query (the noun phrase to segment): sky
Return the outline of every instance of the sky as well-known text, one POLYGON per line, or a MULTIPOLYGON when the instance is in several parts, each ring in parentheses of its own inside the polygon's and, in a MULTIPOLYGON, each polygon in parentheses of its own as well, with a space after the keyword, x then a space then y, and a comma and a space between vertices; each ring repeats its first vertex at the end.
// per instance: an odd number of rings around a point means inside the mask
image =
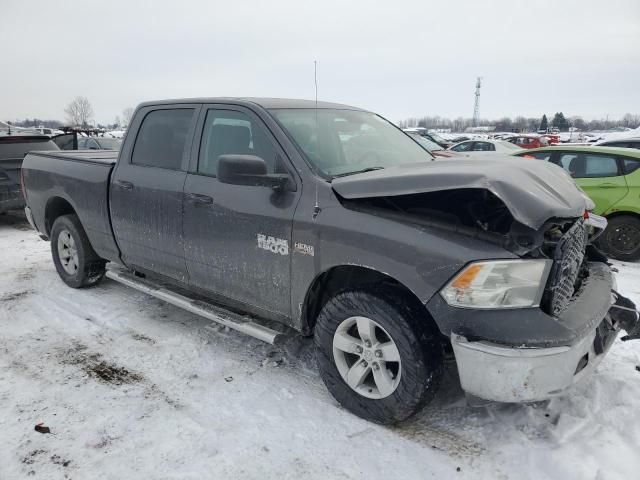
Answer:
POLYGON ((640 0, 483 1, 479 0, 400 1, 212 0, 127 0, 79 1, 0 0, 0 37, 2 41, 0 93, 0 121, 29 118, 64 119, 64 108, 76 95, 86 96, 92 103, 97 123, 111 123, 126 109, 146 100, 208 96, 261 96, 314 99, 314 59, 318 62, 318 99, 345 103, 375 111, 394 121, 416 116, 472 117, 476 77, 483 77, 479 109, 482 119, 520 115, 536 117, 560 111, 587 119, 620 117, 625 113, 640 113, 640 0))

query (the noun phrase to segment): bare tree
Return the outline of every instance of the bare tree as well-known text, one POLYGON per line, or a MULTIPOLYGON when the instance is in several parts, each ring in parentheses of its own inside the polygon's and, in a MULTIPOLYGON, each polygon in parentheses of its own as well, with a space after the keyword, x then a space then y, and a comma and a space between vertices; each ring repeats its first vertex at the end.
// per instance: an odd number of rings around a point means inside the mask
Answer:
POLYGON ((122 116, 123 124, 124 126, 128 126, 132 118, 134 111, 134 109, 130 107, 123 109, 122 116))
POLYGON ((86 97, 78 96, 70 102, 64 110, 68 121, 73 126, 81 126, 86 127, 91 119, 93 118, 94 112, 89 100, 86 97))

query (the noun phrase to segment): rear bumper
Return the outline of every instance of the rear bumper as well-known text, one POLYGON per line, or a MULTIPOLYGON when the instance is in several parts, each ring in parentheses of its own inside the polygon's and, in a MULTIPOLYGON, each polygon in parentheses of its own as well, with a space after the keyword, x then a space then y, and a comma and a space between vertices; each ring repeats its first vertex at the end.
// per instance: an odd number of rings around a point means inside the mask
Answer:
POLYGON ((20 209, 25 206, 24 200, 21 192, 20 185, 11 183, 7 184, 0 184, 0 213, 15 209, 20 209))

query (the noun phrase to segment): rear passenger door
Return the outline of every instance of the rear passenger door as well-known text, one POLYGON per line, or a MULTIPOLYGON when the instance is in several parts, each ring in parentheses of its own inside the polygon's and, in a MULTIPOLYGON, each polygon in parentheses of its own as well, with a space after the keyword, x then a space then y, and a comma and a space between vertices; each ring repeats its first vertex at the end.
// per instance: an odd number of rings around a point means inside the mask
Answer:
POLYGON ((627 194, 628 190, 627 184, 619 165, 617 157, 613 155, 600 154, 583 152, 559 152, 554 162, 569 172, 579 185, 596 204, 595 214, 605 214, 620 200, 627 194))
POLYGON ((197 130, 202 133, 196 136, 191 170, 187 176, 184 192, 184 236, 185 256, 191 285, 223 297, 232 305, 238 305, 271 318, 290 317, 291 261, 291 241, 293 215, 300 196, 301 186, 283 150, 262 120, 252 110, 232 105, 211 105, 203 108, 197 130), (266 186, 233 185, 219 182, 216 176, 219 156, 228 154, 254 155, 266 160, 268 173, 289 173, 289 183, 281 192, 266 186))
POLYGON ((118 164, 112 176, 110 192, 112 224, 123 262, 130 267, 147 270, 181 281, 187 281, 187 273, 185 264, 182 225, 182 197, 188 162, 199 105, 186 104, 181 105, 146 107, 139 112, 130 127, 130 132, 137 132, 136 140, 125 142, 118 164))

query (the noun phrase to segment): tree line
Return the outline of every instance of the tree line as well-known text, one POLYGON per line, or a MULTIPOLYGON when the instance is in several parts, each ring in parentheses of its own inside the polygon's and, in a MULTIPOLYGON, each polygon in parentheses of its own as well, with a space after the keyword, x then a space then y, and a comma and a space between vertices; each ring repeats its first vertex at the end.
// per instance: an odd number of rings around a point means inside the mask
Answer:
POLYGON ((87 128, 92 127, 114 129, 125 127, 129 124, 135 110, 129 106, 122 111, 122 116, 116 116, 114 122, 110 124, 94 124, 94 110, 89 100, 83 96, 77 96, 67 104, 64 109, 65 115, 65 122, 59 120, 51 119, 28 118, 20 121, 6 122, 19 127, 36 127, 43 126, 47 128, 59 128, 62 126, 70 126, 87 128))
MULTIPOLYGON (((522 116, 506 117, 491 120, 487 119, 480 119, 477 126, 490 126, 495 127, 495 131, 516 132, 533 132, 555 127, 562 131, 568 131, 571 126, 582 131, 606 130, 618 127, 637 128, 640 124, 640 114, 626 114, 620 119, 596 119, 588 121, 579 116, 566 117, 562 112, 557 112, 549 119, 545 113, 542 117, 526 117, 522 116)), ((454 119, 438 116, 424 116, 402 120, 397 124, 402 128, 410 128, 421 127, 431 129, 450 129, 456 132, 463 132, 468 128, 473 126, 473 119, 460 117, 454 119)))
MULTIPOLYGON (((495 131, 516 132, 533 132, 539 130, 546 130, 553 127, 557 128, 561 131, 568 131, 571 126, 582 131, 606 130, 618 127, 637 128, 640 124, 640 114, 625 114, 621 119, 603 119, 586 121, 580 116, 565 117, 564 112, 556 112, 550 122, 545 113, 541 118, 518 116, 512 118, 507 116, 492 120, 480 118, 478 126, 495 126, 495 131)), ((67 104, 64 110, 66 118, 66 123, 58 120, 50 120, 34 118, 8 123, 22 127, 44 126, 50 128, 58 128, 63 125, 84 127, 93 126, 100 128, 117 128, 126 127, 130 122, 135 109, 129 107, 124 109, 121 116, 116 116, 113 123, 104 125, 100 124, 94 125, 92 122, 94 118, 94 110, 89 100, 83 96, 77 96, 67 104)), ((463 132, 474 125, 472 118, 458 117, 454 119, 438 116, 425 116, 405 119, 398 122, 398 126, 405 128, 421 127, 431 129, 449 129, 456 132, 463 132)))

